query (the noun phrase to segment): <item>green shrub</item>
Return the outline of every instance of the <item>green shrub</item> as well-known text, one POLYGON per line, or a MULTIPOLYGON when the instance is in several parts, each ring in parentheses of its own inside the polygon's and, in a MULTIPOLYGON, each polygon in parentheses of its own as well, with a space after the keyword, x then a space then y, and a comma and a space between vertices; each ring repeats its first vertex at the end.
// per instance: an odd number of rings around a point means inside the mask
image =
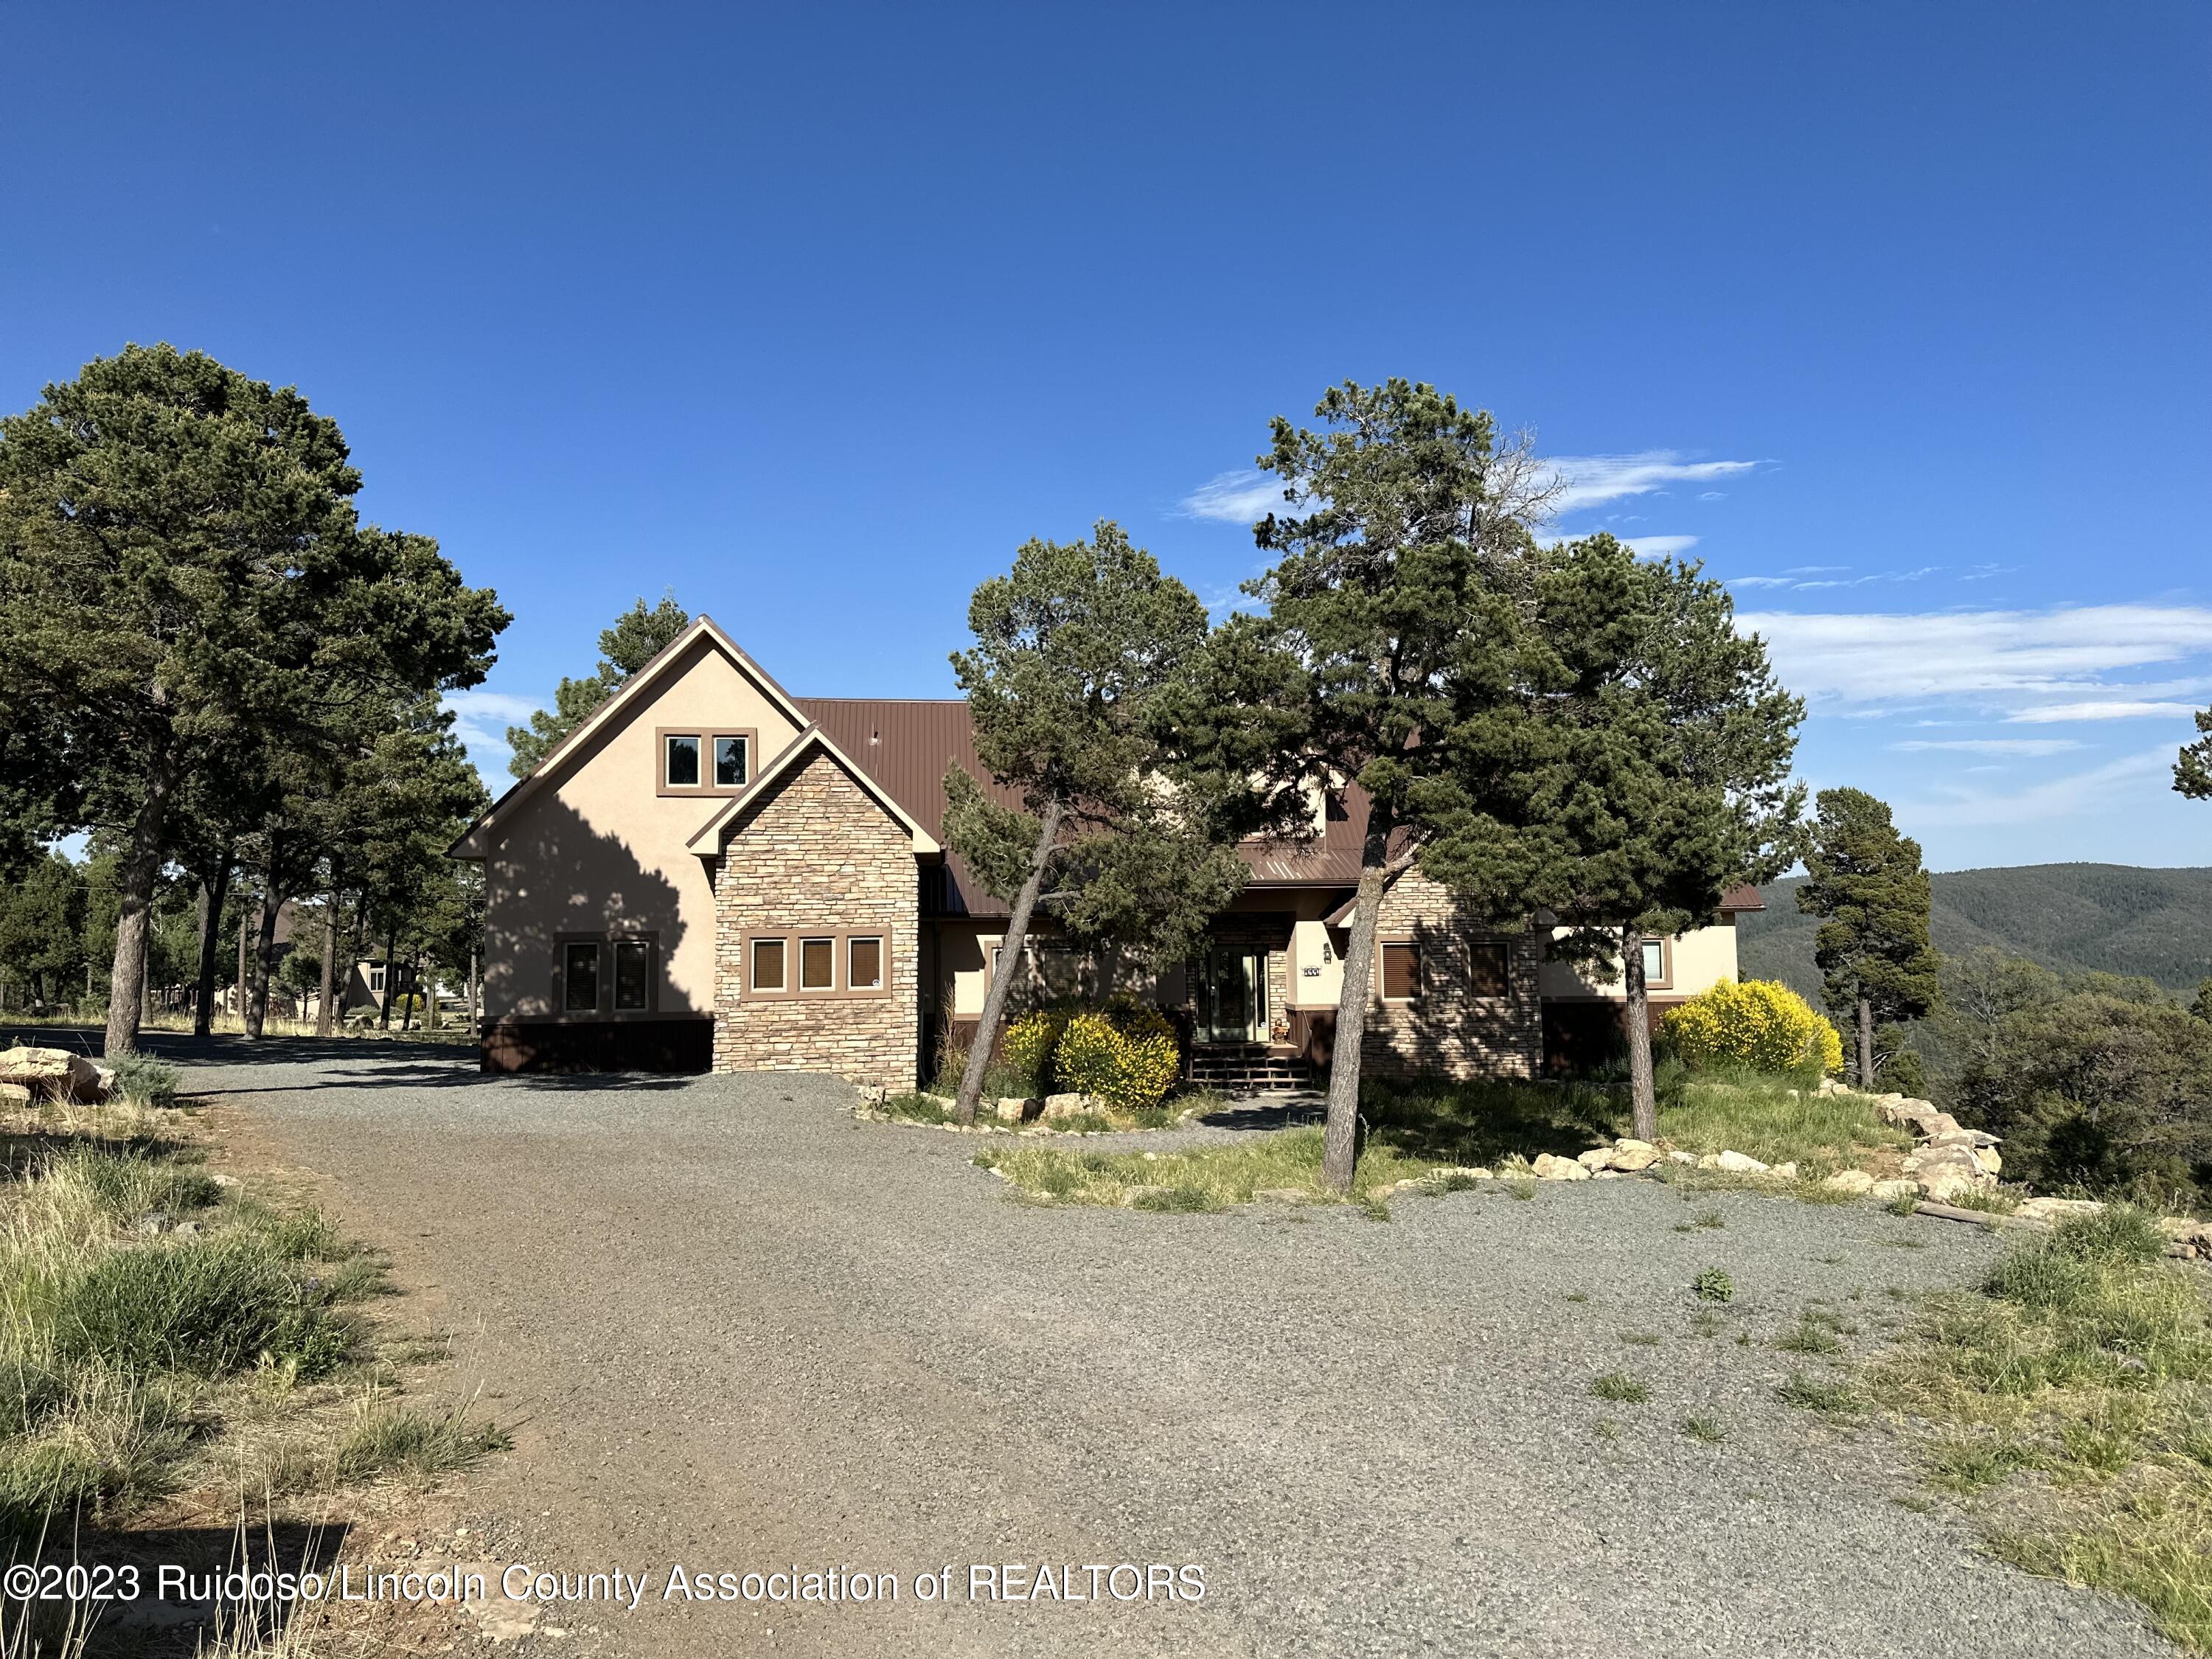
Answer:
POLYGON ((1711 1267, 1701 1272, 1693 1282, 1692 1288, 1699 1300, 1723 1304, 1731 1302, 1735 1292, 1731 1276, 1719 1267, 1711 1267))
POLYGON ((1158 1011, 1129 1000, 1117 1000, 1098 1012, 1078 1013, 1069 1018, 1054 1054, 1054 1073, 1065 1089, 1093 1096, 1127 1113, 1156 1109, 1180 1074, 1181 1059, 1171 1024, 1158 1011))
POLYGON ((145 1054, 134 1053, 119 1055, 108 1062, 115 1074, 115 1091, 126 1099, 143 1105, 162 1108, 173 1107, 181 1075, 177 1068, 145 1054))
POLYGON ((1670 1050, 1692 1066, 1742 1066, 1766 1073, 1816 1068, 1826 1074, 1841 1072, 1843 1047, 1837 1028, 1796 993, 1776 981, 1722 981, 1664 1012, 1660 1030, 1670 1050))

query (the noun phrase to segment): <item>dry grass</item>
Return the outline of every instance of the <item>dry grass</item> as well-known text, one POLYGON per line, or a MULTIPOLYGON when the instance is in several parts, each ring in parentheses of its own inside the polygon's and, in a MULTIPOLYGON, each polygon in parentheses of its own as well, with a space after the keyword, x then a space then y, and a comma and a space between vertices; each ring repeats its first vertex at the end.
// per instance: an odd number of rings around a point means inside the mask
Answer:
POLYGON ((2169 1264, 2150 1217, 2116 1208, 2012 1249, 1978 1290, 1929 1298, 1909 1342, 1871 1373, 1876 1398, 1931 1427, 1924 1462, 1931 1486, 1975 1500, 1996 1554, 2027 1569, 2133 1596, 2176 1642, 2212 1652, 2212 1319, 2201 1272, 2169 1264))

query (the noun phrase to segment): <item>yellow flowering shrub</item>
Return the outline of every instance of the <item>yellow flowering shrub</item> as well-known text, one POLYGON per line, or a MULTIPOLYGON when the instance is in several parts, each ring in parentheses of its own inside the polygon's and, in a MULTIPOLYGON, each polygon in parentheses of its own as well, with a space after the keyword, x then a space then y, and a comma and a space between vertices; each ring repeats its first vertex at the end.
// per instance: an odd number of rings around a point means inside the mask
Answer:
POLYGON ((1000 1057, 1007 1067, 1030 1081, 1030 1086, 1039 1089, 1048 1084, 1052 1058, 1069 1021, 1065 1010, 1039 1009, 1024 1013, 1009 1024, 1000 1045, 1000 1057))
POLYGON ((1132 1000, 1118 999, 1102 1012, 1078 1013, 1068 1019, 1054 1054, 1054 1071, 1061 1089, 1091 1095, 1122 1111, 1137 1112, 1157 1107, 1180 1073, 1180 1056, 1171 1022, 1157 1010, 1132 1000))
POLYGON ((1732 1064, 1770 1073, 1790 1072, 1811 1060, 1825 1073, 1839 1073, 1843 1065, 1842 1039, 1835 1026, 1795 992, 1777 981, 1722 981, 1662 1014, 1660 1032, 1675 1054, 1692 1066, 1732 1064))

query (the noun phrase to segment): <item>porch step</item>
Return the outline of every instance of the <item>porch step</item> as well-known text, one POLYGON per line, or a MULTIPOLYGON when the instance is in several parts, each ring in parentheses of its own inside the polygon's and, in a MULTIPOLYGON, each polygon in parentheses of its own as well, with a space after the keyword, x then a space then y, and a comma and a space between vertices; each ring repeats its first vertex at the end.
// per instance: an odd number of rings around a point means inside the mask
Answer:
POLYGON ((1298 1057, 1271 1054, 1261 1044, 1246 1047, 1211 1047, 1196 1048, 1191 1054, 1188 1067, 1188 1080, 1229 1093, 1243 1095, 1291 1094, 1313 1087, 1312 1066, 1298 1057))

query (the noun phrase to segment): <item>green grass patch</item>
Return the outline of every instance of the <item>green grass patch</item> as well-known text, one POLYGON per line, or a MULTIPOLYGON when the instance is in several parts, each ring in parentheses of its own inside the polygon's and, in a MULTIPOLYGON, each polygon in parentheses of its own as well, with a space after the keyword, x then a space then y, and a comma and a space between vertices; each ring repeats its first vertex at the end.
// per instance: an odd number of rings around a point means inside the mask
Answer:
POLYGON ((1693 1415, 1685 1419, 1680 1426, 1685 1436, 1706 1444, 1719 1445, 1728 1438, 1728 1429, 1716 1419, 1693 1415))
POLYGON ((1650 1398, 1650 1390, 1646 1384, 1624 1373, 1612 1372, 1601 1375, 1589 1384, 1589 1392, 1598 1399, 1617 1403, 1646 1403, 1650 1398))
POLYGON ((1723 1270, 1716 1267, 1702 1270, 1692 1282, 1692 1290, 1699 1301, 1720 1304, 1730 1303, 1735 1297, 1735 1286, 1731 1276, 1723 1270))
POLYGON ((1777 1397, 1785 1404, 1825 1414, 1839 1415, 1857 1412, 1863 1403, 1856 1390, 1847 1383, 1826 1382, 1796 1371, 1776 1390, 1777 1397))
MULTIPOLYGON (((1031 1141, 988 1148, 975 1154, 976 1164, 1002 1172, 1024 1195, 1057 1203, 1175 1211, 1215 1211, 1252 1201, 1255 1191, 1295 1188, 1314 1202, 1338 1201, 1321 1183, 1323 1133, 1319 1128, 1302 1128, 1154 1155, 1059 1149, 1031 1141)), ((1356 1168, 1352 1201, 1372 1205, 1381 1191, 1401 1181, 1428 1177, 1440 1166, 1371 1144, 1356 1168)))
POLYGON ((357 1484, 381 1477, 401 1476, 421 1481, 469 1468, 491 1452, 506 1449, 513 1443, 508 1434, 493 1424, 470 1417, 465 1406, 442 1411, 425 1410, 371 1395, 358 1405, 354 1418, 331 1449, 331 1475, 339 1484, 357 1484))

